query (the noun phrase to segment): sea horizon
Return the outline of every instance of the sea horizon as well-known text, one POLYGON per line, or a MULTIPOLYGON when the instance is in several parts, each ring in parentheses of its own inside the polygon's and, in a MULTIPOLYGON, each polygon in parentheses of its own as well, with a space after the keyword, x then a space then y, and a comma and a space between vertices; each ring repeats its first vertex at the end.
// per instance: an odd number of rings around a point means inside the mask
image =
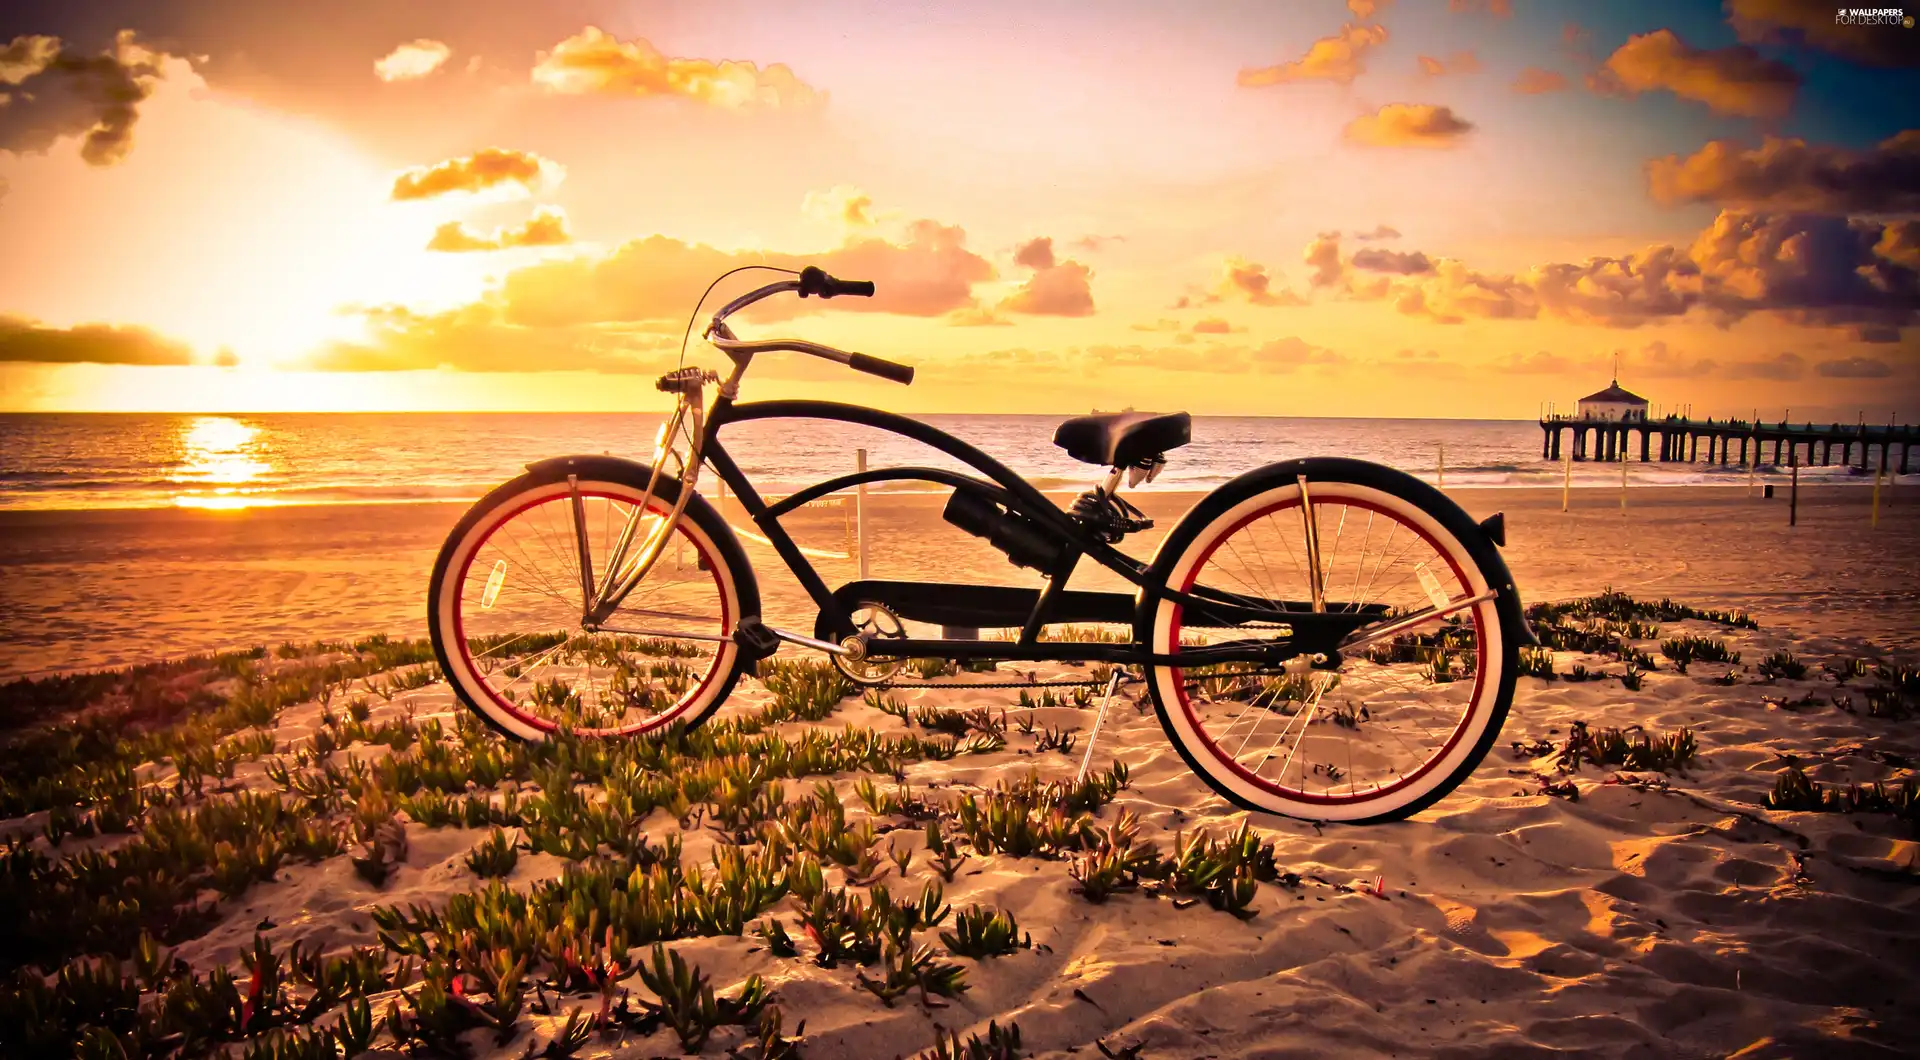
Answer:
MULTIPOLYGON (((284 505, 472 501, 542 457, 601 451, 645 460, 661 413, 457 412, 234 413, 74 412, 0 413, 0 510, 232 509, 284 505)), ((1222 416, 1196 415, 1190 444, 1168 454, 1168 467, 1141 491, 1206 491, 1255 466, 1298 457, 1343 456, 1383 463, 1446 487, 1509 488, 1562 486, 1569 478, 1563 463, 1543 459, 1537 421, 1497 419, 1222 416)), ((752 421, 727 428, 721 438, 763 493, 779 494, 853 470, 856 449, 867 448, 870 466, 965 466, 913 441, 861 426, 797 432, 779 421, 752 421)), ((931 413, 912 416, 976 446, 1045 491, 1076 491, 1092 483, 1100 472, 1068 457, 1050 442, 1055 424, 1074 413, 931 413)), ((1629 484, 1645 487, 1746 483, 1750 471, 1734 464, 1633 462, 1625 469, 1629 484)), ((1579 488, 1620 486, 1617 463, 1575 462, 1570 484, 1579 488)), ((1800 469, 1802 482, 1871 482, 1871 475, 1834 465, 1800 469)), ((872 486, 890 492, 938 492, 930 483, 907 481, 872 486)), ((1763 466, 1750 477, 1772 481, 1782 474, 1763 466)))

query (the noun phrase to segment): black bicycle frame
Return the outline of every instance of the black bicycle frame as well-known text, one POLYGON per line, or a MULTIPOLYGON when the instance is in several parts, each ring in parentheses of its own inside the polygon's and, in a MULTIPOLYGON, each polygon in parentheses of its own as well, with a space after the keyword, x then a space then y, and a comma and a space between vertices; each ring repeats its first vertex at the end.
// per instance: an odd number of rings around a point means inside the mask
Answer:
POLYGON ((887 639, 868 644, 870 655, 890 658, 928 656, 962 659, 1093 660, 1127 663, 1273 662, 1278 657, 1314 652, 1335 660, 1339 641, 1356 629, 1385 615, 1380 604, 1340 613, 1312 613, 1303 603, 1270 601, 1202 588, 1185 593, 1151 576, 1148 567, 1096 537, 1016 473, 977 448, 937 428, 902 415, 844 403, 795 399, 736 403, 724 393, 716 398, 705 422, 702 455, 821 610, 814 636, 835 644, 855 633, 850 612, 864 601, 884 603, 903 618, 952 626, 1022 628, 1018 641, 887 639), (922 582, 857 581, 832 591, 778 520, 819 497, 865 483, 892 480, 922 480, 976 491, 1057 536, 1064 548, 1043 589, 922 582), (820 482, 768 505, 717 438, 727 424, 770 419, 816 419, 874 428, 921 442, 979 472, 983 479, 935 468, 908 467, 871 469, 820 482), (1177 656, 1159 657, 1137 644, 1038 642, 1039 629, 1050 623, 1094 622, 1134 624, 1145 608, 1170 599, 1194 610, 1210 625, 1286 624, 1293 632, 1283 647, 1273 641, 1228 642, 1186 649, 1177 656), (1139 594, 1069 591, 1063 587, 1084 555, 1139 587, 1139 594), (1285 604, 1285 623, 1275 623, 1275 603, 1285 604))

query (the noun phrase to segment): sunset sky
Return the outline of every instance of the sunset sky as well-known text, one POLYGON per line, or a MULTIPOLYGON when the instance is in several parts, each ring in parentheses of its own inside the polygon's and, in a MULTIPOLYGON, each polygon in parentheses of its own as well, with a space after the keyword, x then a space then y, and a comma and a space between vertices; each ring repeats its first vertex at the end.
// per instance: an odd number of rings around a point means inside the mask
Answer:
MULTIPOLYGON (((780 304, 738 326, 744 336, 790 333, 919 365, 908 389, 793 356, 757 363, 743 396, 829 396, 921 411, 1069 412, 1124 405, 1234 414, 1526 417, 1605 385, 1618 355, 1621 382, 1665 408, 1803 418, 1920 419, 1920 28, 1834 25, 1832 3, 1550 3, 1540 0, 870 3, 147 0, 15 0, 0 17, 0 409, 261 411, 315 409, 649 409, 699 291, 725 268, 758 261, 877 281, 879 298, 780 304)), ((773 276, 736 276, 721 296, 773 276)))

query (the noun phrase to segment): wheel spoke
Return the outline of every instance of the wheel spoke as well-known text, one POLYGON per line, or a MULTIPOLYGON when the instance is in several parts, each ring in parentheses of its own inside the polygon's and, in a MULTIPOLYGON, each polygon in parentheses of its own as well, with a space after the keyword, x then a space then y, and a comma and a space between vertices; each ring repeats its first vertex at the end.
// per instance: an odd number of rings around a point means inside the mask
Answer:
POLYGON ((454 687, 468 704, 514 731, 535 736, 568 725, 587 735, 640 732, 709 706, 721 694, 720 667, 733 667, 731 573, 691 529, 691 514, 672 527, 648 519, 640 488, 583 479, 531 486, 525 500, 503 501, 469 533, 475 542, 439 591, 452 595, 451 608, 461 636, 441 627, 442 604, 434 604, 436 639, 461 677, 454 687), (647 570, 609 623, 586 630, 582 614, 622 575, 630 575, 657 533, 667 549, 687 548, 703 558, 701 564, 658 563, 647 570), (497 563, 507 572, 488 591, 497 563), (607 565, 595 572, 596 555, 607 565))
MULTIPOLYGON (((1379 499, 1339 480, 1305 482, 1302 477, 1272 489, 1270 505, 1200 532, 1190 546, 1198 555, 1175 565, 1192 577, 1177 589, 1194 593, 1196 585, 1266 601, 1263 611, 1282 616, 1290 601, 1330 612, 1381 608, 1384 616, 1347 641, 1337 667, 1276 676, 1236 675, 1231 665, 1172 668, 1153 685, 1156 696, 1178 695, 1181 709, 1169 715, 1176 732, 1194 732, 1193 758, 1215 785, 1263 806, 1269 799, 1301 802, 1304 817, 1340 808, 1337 819, 1363 819, 1375 804, 1390 811, 1451 778, 1432 773, 1470 724, 1483 724, 1499 694, 1504 657, 1489 652, 1492 593, 1473 594, 1469 554, 1457 540, 1424 528, 1435 523, 1402 498, 1379 499), (1345 599, 1329 596, 1336 586, 1351 590, 1345 599)), ((1262 635, 1255 624, 1195 614, 1183 626, 1229 628, 1230 638, 1262 635)), ((1170 609, 1176 617, 1203 609, 1176 604, 1170 609)), ((1180 637, 1154 634, 1178 653, 1180 637)))

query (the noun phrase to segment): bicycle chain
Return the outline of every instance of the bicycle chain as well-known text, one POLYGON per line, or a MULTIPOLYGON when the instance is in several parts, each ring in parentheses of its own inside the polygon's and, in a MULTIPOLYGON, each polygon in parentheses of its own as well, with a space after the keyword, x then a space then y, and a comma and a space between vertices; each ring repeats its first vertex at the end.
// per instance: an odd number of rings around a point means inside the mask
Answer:
MULTIPOLYGON (((860 684, 860 687, 884 691, 898 689, 960 689, 969 690, 1002 688, 1011 689, 1067 687, 1103 687, 1107 680, 1087 678, 1043 681, 1035 680, 1008 682, 969 682, 937 683, 932 681, 910 682, 897 682, 891 681, 875 684, 860 684)), ((1231 677, 1283 676, 1288 672, 1283 669, 1232 671, 1231 677)), ((1133 684, 1144 683, 1144 679, 1123 671, 1117 688, 1133 684)))

